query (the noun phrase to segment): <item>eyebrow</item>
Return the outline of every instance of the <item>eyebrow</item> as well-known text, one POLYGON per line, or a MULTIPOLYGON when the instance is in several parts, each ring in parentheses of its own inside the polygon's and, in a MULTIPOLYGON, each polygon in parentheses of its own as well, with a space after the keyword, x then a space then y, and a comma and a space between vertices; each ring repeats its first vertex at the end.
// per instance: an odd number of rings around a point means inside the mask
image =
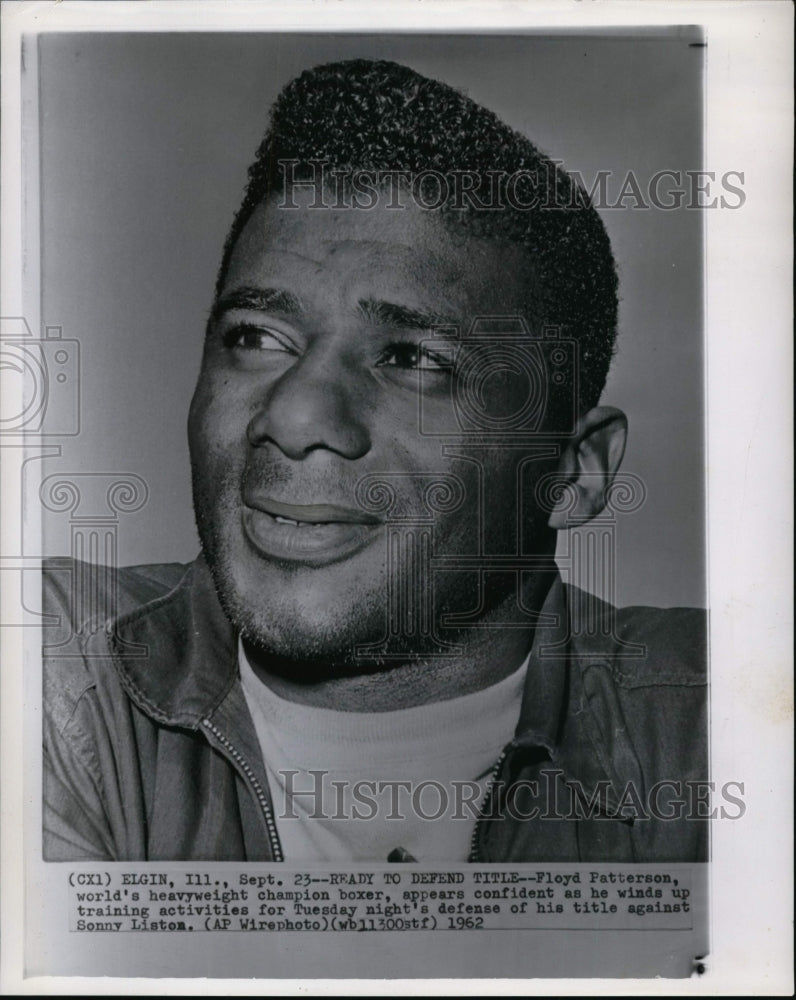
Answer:
POLYGON ((396 327, 400 329, 411 329, 430 330, 440 326, 448 327, 457 325, 457 320, 453 317, 428 311, 419 310, 394 303, 369 298, 360 300, 358 304, 359 310, 366 318, 375 324, 396 327))
MULTIPOLYGON (((228 311, 237 310, 273 311, 293 315, 299 314, 304 309, 301 300, 294 294, 283 289, 242 286, 220 297, 212 306, 211 319, 215 320, 228 311)), ((363 316, 374 324, 410 330, 431 330, 435 328, 457 326, 457 321, 454 317, 430 311, 421 310, 382 300, 367 298, 359 300, 358 309, 363 316)))
POLYGON ((211 311, 211 317, 214 321, 225 312, 237 309, 243 309, 261 311, 275 311, 293 315, 302 311, 302 304, 298 297, 292 293, 282 289, 274 288, 258 288, 243 286, 232 291, 220 297, 213 305, 211 311))

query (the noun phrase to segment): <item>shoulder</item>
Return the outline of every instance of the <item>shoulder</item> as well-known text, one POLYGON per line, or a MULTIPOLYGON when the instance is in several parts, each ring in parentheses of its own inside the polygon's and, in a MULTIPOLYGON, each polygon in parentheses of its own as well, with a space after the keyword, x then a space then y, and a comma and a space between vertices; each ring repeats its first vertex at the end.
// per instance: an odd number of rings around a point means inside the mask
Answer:
POLYGON ((89 709, 98 685, 105 687, 115 684, 115 673, 109 661, 106 637, 113 627, 113 621, 167 595, 180 583, 191 564, 156 564, 117 568, 91 564, 65 557, 45 559, 42 564, 42 603, 43 615, 42 638, 43 686, 45 722, 57 732, 75 728, 82 714, 89 709))
POLYGON ((707 681, 708 643, 708 618, 705 609, 686 607, 661 608, 644 606, 616 607, 572 587, 566 587, 574 653, 584 663, 598 663, 608 670, 617 686, 626 689, 668 686, 703 687, 707 681))
MULTIPOLYGON (((707 612, 696 608, 615 607, 599 601, 578 621, 577 614, 571 619, 572 645, 590 714, 619 772, 627 771, 632 780, 638 773, 628 765, 633 760, 648 783, 664 779, 693 780, 705 779, 708 765, 708 724, 707 681, 708 669, 707 612)), ((582 601, 578 594, 569 594, 576 608, 582 601)))
POLYGON ((169 563, 119 567, 91 564, 67 557, 56 557, 42 560, 42 589, 45 614, 69 613, 69 621, 76 629, 90 624, 92 620, 129 613, 137 607, 163 596, 177 586, 191 564, 169 563))

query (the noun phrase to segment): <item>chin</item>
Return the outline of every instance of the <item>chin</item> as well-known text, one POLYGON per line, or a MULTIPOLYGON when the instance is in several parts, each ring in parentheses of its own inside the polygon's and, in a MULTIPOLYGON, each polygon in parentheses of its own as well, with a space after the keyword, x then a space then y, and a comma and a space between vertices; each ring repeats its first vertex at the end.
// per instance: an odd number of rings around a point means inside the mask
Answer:
POLYGON ((379 580, 369 587, 353 573, 344 575, 355 584, 343 579, 338 565, 333 575, 320 570, 305 569, 298 573, 273 565, 264 566, 259 560, 253 568, 244 560, 208 559, 222 607, 234 627, 269 669, 279 664, 312 666, 315 671, 326 670, 327 674, 368 672, 375 664, 370 665, 354 655, 357 647, 378 642, 384 637, 386 625, 386 595, 379 580))

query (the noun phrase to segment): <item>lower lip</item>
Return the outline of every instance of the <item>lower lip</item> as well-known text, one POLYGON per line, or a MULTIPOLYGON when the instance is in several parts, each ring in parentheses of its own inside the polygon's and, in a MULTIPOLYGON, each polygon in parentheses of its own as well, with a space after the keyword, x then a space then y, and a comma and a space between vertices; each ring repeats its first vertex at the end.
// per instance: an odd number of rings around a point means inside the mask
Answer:
POLYGON ((300 526, 278 522, 270 514, 245 506, 242 519, 244 531, 250 543, 261 556, 271 559, 298 563, 310 566, 322 566, 348 558, 371 542, 380 526, 372 524, 333 522, 322 524, 304 524, 300 526))

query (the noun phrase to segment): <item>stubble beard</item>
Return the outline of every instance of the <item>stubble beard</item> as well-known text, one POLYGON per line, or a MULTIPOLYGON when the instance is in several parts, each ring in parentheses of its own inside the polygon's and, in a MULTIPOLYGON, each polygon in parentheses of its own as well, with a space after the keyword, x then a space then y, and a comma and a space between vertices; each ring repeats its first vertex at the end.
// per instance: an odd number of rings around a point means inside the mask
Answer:
MULTIPOLYGON (((367 659, 356 656, 357 647, 378 642, 385 631, 384 602, 379 595, 383 587, 374 587, 349 608, 329 618, 307 606, 298 612, 294 600, 286 600, 268 580, 270 567, 264 562, 263 592, 255 594, 240 584, 240 574, 234 555, 235 543, 232 537, 241 518, 234 477, 226 476, 215 498, 203 487, 201 474, 193 470, 195 520, 204 558, 209 568, 222 609, 234 628, 259 657, 276 668, 282 663, 285 669, 353 673, 366 671, 369 665, 367 659)), ((287 562, 274 560, 272 566, 287 578, 314 571, 287 562)), ((301 589, 297 578, 295 588, 285 588, 294 594, 301 589)), ((374 658, 372 669, 379 669, 378 658, 374 658)))
MULTIPOLYGON (((240 573, 234 559, 236 526, 240 524, 239 475, 226 474, 213 494, 204 487, 205 479, 194 466, 193 477, 195 519, 204 557, 210 570, 222 609, 253 657, 270 672, 300 683, 384 672, 404 665, 433 660, 440 647, 432 637, 416 634, 405 659, 386 658, 381 652, 370 652, 367 647, 381 647, 386 636, 389 617, 389 587, 385 538, 385 560, 378 580, 366 588, 357 588, 348 606, 343 601, 333 615, 305 606, 297 610, 296 592, 301 590, 298 579, 294 588, 283 588, 294 596, 287 601, 274 586, 256 595, 241 586, 240 573)), ((461 579, 442 595, 436 611, 437 619, 444 613, 465 611, 474 605, 473 580, 461 579)), ((446 643, 465 646, 475 637, 472 629, 465 627, 437 629, 446 643)), ((495 591, 487 595, 486 617, 500 618, 503 605, 514 601, 514 594, 495 591)), ((314 570, 275 560, 272 568, 278 568, 283 578, 292 574, 297 577, 314 570)), ((432 587, 432 574, 421 582, 422 587, 432 587)), ((271 576, 264 563, 264 578, 271 576)))

